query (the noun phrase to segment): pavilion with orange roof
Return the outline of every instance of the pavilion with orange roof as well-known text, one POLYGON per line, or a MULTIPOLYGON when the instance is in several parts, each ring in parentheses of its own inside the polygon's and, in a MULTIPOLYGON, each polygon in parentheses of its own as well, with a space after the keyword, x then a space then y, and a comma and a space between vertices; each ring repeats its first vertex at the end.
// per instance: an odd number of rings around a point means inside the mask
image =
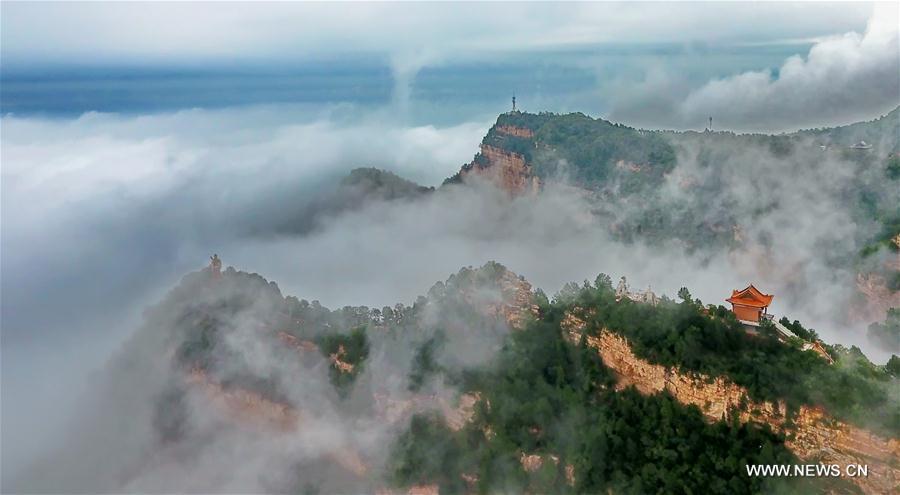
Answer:
POLYGON ((733 290, 732 296, 725 301, 732 304, 734 314, 740 321, 757 323, 763 318, 769 319, 771 317, 767 313, 767 309, 775 296, 768 294, 764 294, 751 284, 743 290, 733 290))

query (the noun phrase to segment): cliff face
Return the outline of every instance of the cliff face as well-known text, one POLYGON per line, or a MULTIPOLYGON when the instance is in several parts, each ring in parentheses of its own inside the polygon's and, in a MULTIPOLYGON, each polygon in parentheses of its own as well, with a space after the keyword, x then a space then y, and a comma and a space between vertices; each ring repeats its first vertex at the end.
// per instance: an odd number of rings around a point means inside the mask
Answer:
POLYGON ((458 287, 460 296, 478 313, 490 318, 504 321, 512 329, 522 328, 527 318, 537 316, 538 308, 534 301, 531 283, 504 267, 500 271, 493 275, 491 281, 484 285, 477 284, 458 287))
MULTIPOLYGON (((753 401, 745 389, 722 378, 684 373, 673 367, 669 368, 648 362, 636 357, 626 339, 604 329, 598 336, 586 336, 587 343, 598 351, 605 364, 619 376, 618 387, 634 386, 643 393, 650 394, 666 390, 682 403, 696 405, 709 420, 731 419, 735 414, 740 422, 767 423, 773 430, 785 433, 788 439, 785 444, 801 459, 806 461, 840 465, 844 467, 851 464, 869 465, 869 477, 847 478, 867 493, 892 493, 900 484, 900 440, 881 438, 857 427, 835 420, 819 408, 801 407, 792 419, 794 424, 787 423, 784 404, 753 401)), ((583 321, 573 315, 563 321, 571 340, 581 341, 583 321)))
POLYGON ((506 135, 511 136, 525 138, 530 139, 534 137, 534 132, 530 129, 508 125, 499 125, 495 127, 496 131, 506 135))
POLYGON ((882 275, 877 273, 869 273, 867 274, 858 274, 856 282, 857 290, 865 297, 865 303, 860 307, 854 309, 852 316, 863 321, 880 321, 884 319, 887 312, 890 308, 900 307, 900 291, 892 291, 888 286, 886 278, 882 275))
MULTIPOLYGON (((464 180, 468 177, 475 176, 486 179, 512 195, 529 194, 536 194, 540 187, 540 181, 533 173, 532 166, 527 163, 524 155, 491 145, 482 143, 480 147, 480 152, 472 162, 463 166, 460 172, 460 178, 464 180)), ((534 137, 533 132, 529 129, 510 126, 499 125, 492 128, 496 132, 503 135, 529 139, 534 137)))
POLYGON ((482 159, 471 163, 463 167, 460 172, 460 176, 463 180, 472 175, 485 179, 513 195, 517 195, 525 193, 537 193, 541 184, 538 178, 532 175, 532 167, 526 163, 524 157, 521 155, 488 145, 482 143, 480 155, 482 159))
POLYGON ((281 431, 290 431, 296 429, 300 422, 300 415, 292 406, 265 398, 261 394, 242 388, 227 388, 212 380, 203 370, 194 369, 188 375, 186 380, 188 384, 201 388, 214 406, 223 411, 236 421, 242 423, 255 423, 281 431))
MULTIPOLYGON (((226 387, 216 381, 202 369, 196 368, 186 374, 185 383, 203 392, 210 404, 235 424, 261 428, 277 434, 314 434, 310 427, 304 424, 302 411, 290 404, 267 398, 255 391, 239 387, 226 387)), ((376 393, 372 399, 377 418, 387 425, 392 425, 409 418, 412 414, 428 411, 440 411, 448 427, 455 431, 459 430, 473 419, 476 404, 481 398, 479 394, 462 394, 455 405, 444 398, 432 395, 418 395, 405 400, 393 399, 389 395, 376 393)), ((335 463, 358 477, 364 477, 371 469, 370 463, 351 447, 336 445, 325 455, 335 463)), ((407 493, 437 493, 437 485, 423 485, 411 488, 407 493)), ((300 345, 292 345, 295 349, 305 352, 311 350, 300 345)), ((396 493, 389 490, 383 490, 378 493, 396 493)))
POLYGON ((534 303, 531 284, 507 269, 498 280, 503 296, 503 300, 490 308, 489 313, 503 318, 512 329, 521 328, 527 318, 538 315, 538 306, 534 303))
POLYGON ((857 307, 853 308, 852 316, 856 319, 869 322, 884 320, 888 310, 892 308, 900 307, 900 291, 892 290, 889 286, 887 279, 884 274, 890 274, 900 271, 900 232, 889 241, 898 249, 897 254, 893 256, 884 263, 884 270, 880 273, 861 273, 857 275, 856 285, 858 290, 864 297, 864 303, 857 307))

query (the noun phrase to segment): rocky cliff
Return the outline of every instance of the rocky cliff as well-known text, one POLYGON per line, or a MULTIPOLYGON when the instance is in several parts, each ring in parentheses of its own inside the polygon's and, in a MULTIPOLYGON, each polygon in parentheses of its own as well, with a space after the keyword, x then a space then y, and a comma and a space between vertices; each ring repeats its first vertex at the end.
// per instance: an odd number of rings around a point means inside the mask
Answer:
POLYGON ((500 188, 514 195, 526 193, 537 193, 541 184, 538 178, 532 175, 532 167, 525 162, 524 156, 482 143, 478 159, 464 166, 460 172, 460 176, 464 181, 467 177, 475 176, 488 180, 500 188))
MULTIPOLYGON (((900 440, 886 439, 829 417, 826 412, 818 408, 802 407, 788 421, 785 403, 753 402, 746 389, 722 378, 686 373, 674 367, 666 367, 638 358, 625 338, 604 329, 597 336, 586 336, 587 343, 598 351, 605 364, 617 374, 619 387, 633 386, 643 393, 650 394, 666 391, 683 403, 697 406, 706 417, 712 421, 737 418, 741 422, 754 422, 768 424, 773 430, 787 434, 786 444, 801 460, 826 464, 837 464, 843 467, 852 464, 869 465, 868 477, 847 478, 868 494, 895 493, 900 486, 900 440)), ((580 341, 585 322, 576 316, 568 315, 563 324, 571 340, 580 341)))
MULTIPOLYGON (((853 425, 837 420, 820 408, 803 407, 789 414, 784 403, 754 401, 746 389, 722 377, 706 376, 652 363, 637 356, 628 341, 618 333, 604 330, 584 336, 587 343, 597 351, 606 366, 616 374, 618 390, 630 386, 647 395, 665 391, 683 404, 696 406, 709 421, 727 420, 765 424, 786 436, 785 446, 804 462, 842 465, 868 465, 868 478, 848 478, 867 493, 888 493, 900 487, 900 440, 880 437, 853 425)), ((498 264, 490 263, 479 269, 466 268, 430 290, 427 302, 418 305, 422 318, 435 316, 429 308, 450 307, 453 313, 477 314, 488 318, 471 327, 483 333, 485 322, 497 322, 506 336, 508 328, 524 328, 529 320, 555 314, 551 309, 544 313, 536 304, 532 287, 526 280, 498 264)), ((184 365, 184 378, 189 386, 207 398, 207 402, 227 420, 279 435, 305 435, 316 423, 311 408, 291 403, 267 388, 255 389, 251 383, 228 380, 220 382, 212 371, 206 371, 198 364, 184 365)), ((477 404, 482 401, 490 411, 491 404, 483 394, 419 394, 406 389, 371 388, 371 402, 361 394, 356 399, 371 405, 369 418, 382 429, 401 425, 414 414, 422 412, 438 413, 451 431, 458 431, 473 420, 477 404)), ((330 366, 340 373, 353 373, 353 364, 345 360, 346 350, 340 344, 325 354, 314 341, 280 330, 288 319, 294 321, 302 316, 293 315, 270 325, 271 343, 292 351, 284 354, 314 367, 330 366)), ((352 477, 362 480, 379 465, 375 457, 347 444, 334 446, 322 453, 352 477)), ((580 342, 591 310, 567 306, 561 326, 570 340, 580 342)), ((522 448, 517 455, 523 470, 532 473, 548 463, 559 464, 558 453, 522 448)), ((566 481, 571 485, 579 473, 568 463, 564 468, 566 481)), ((474 473, 460 473, 467 484, 478 478, 474 473)), ((489 440, 494 434, 489 425, 481 428, 489 440)), ((233 275, 223 274, 223 284, 233 275)))
POLYGON ((863 304, 853 308, 851 314, 856 320, 871 322, 884 320, 885 316, 890 308, 900 307, 900 291, 891 290, 884 275, 877 273, 857 274, 856 285, 857 289, 864 298, 863 304))
MULTIPOLYGON (((303 413, 292 405, 267 398, 255 391, 239 387, 226 387, 217 382, 201 369, 193 369, 186 375, 186 383, 202 391, 214 407, 236 424, 244 426, 257 426, 278 434, 316 435, 308 426, 304 432, 303 413)), ((438 396, 414 396, 406 400, 394 399, 386 395, 375 394, 373 400, 377 417, 387 425, 408 419, 414 413, 432 410, 440 411, 449 427, 456 432, 473 419, 475 405, 480 399, 479 394, 462 394, 454 405, 446 399, 438 396)), ((357 477, 362 477, 371 471, 371 462, 367 461, 356 451, 346 446, 335 445, 327 455, 332 461, 357 477)), ((406 493, 411 494, 420 493, 425 494, 438 493, 436 485, 412 486, 406 493)), ((382 488, 378 493, 390 494, 401 493, 382 488)))
POLYGON ((469 294, 470 302, 484 314, 490 317, 503 318, 511 329, 521 328, 527 319, 538 315, 538 307, 534 302, 531 284, 511 271, 506 269, 496 277, 496 283, 500 290, 502 296, 499 300, 485 304, 483 300, 483 294, 469 294))
POLYGON ((863 303, 851 308, 851 316, 857 320, 870 322, 883 320, 889 309, 900 307, 900 291, 894 290, 890 285, 887 278, 900 272, 900 232, 889 240, 897 252, 885 261, 883 268, 880 272, 868 273, 861 273, 857 275, 856 283, 857 289, 863 297, 863 303))
POLYGON ((235 421, 243 423, 248 422, 274 428, 280 431, 290 431, 296 429, 300 422, 300 415, 291 405, 266 398, 256 392, 247 389, 236 387, 226 387, 210 378, 208 374, 199 368, 195 368, 189 372, 186 380, 188 384, 202 389, 212 404, 235 421))
MULTIPOLYGON (((526 194, 536 194, 540 188, 540 180, 534 175, 532 165, 527 163, 525 155, 486 143, 482 143, 478 154, 472 162, 463 166, 460 171, 459 176, 464 181, 469 177, 477 177, 488 180, 500 188, 513 195, 526 194)), ((506 136, 529 139, 534 138, 534 133, 530 129, 504 125, 496 125, 491 132, 506 136)))
MULTIPOLYGON (((462 300, 466 311, 471 311, 486 318, 492 322, 502 322, 511 329, 521 328, 527 318, 538 316, 538 307, 535 303, 532 285, 522 277, 499 264, 491 262, 478 269, 465 268, 449 279, 446 284, 439 283, 428 292, 438 297, 433 300, 438 306, 442 305, 441 297, 462 300)), ((474 328, 480 332, 481 328, 474 328)))
POLYGON ((511 125, 497 125, 494 129, 498 132, 505 135, 529 139, 534 138, 534 133, 531 129, 519 127, 511 125))

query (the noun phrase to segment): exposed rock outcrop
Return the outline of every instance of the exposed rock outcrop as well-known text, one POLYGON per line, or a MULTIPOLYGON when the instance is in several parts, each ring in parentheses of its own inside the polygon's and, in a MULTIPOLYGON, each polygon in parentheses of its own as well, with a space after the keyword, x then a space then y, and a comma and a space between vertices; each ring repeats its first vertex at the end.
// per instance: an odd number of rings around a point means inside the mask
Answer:
POLYGON ((416 395, 406 399, 396 399, 385 393, 374 393, 375 409, 377 416, 386 423, 392 424, 404 419, 416 413, 432 410, 440 410, 446 423, 451 430, 458 431, 471 421, 475 412, 474 407, 481 397, 478 393, 464 394, 460 396, 457 404, 453 405, 446 399, 433 395, 416 395))
POLYGON ((341 372, 346 373, 352 373, 354 369, 354 365, 343 360, 346 355, 346 351, 343 345, 339 345, 337 352, 329 354, 329 359, 332 364, 335 368, 341 372))
POLYGON ((801 348, 804 351, 811 351, 817 354, 829 364, 834 364, 834 360, 828 352, 820 340, 817 340, 813 342, 804 342, 801 348))
MULTIPOLYGON (((786 446, 803 460, 839 465, 843 467, 852 464, 869 465, 869 476, 847 478, 867 493, 895 493, 900 485, 900 440, 883 438, 830 417, 820 408, 802 406, 788 421, 785 415, 786 407, 784 403, 756 402, 751 399, 746 389, 723 378, 686 373, 674 367, 665 367, 636 357, 626 339, 610 331, 603 330, 596 336, 586 335, 587 343, 598 351, 605 364, 619 376, 619 387, 633 386, 643 393, 650 394, 667 391, 684 404, 696 405, 709 420, 731 419, 735 414, 740 422, 752 422, 768 424, 773 430, 784 432, 787 436, 786 446)), ((568 338, 577 342, 581 340, 584 321, 573 316, 564 320, 564 328, 568 333, 568 338)))
POLYGON ((531 284, 511 271, 506 270, 499 281, 503 295, 503 302, 494 307, 494 311, 505 319, 511 328, 515 329, 522 328, 528 318, 538 316, 539 308, 534 302, 531 284))
MULTIPOLYGON (((187 383, 202 389, 215 407, 229 416, 235 423, 258 425, 282 433, 302 433, 301 413, 291 405, 268 399, 256 392, 241 388, 227 388, 211 379, 207 373, 199 369, 194 369, 187 376, 187 383)), ((420 396, 404 401, 390 399, 387 395, 375 395, 376 408, 382 409, 380 417, 390 423, 397 422, 415 412, 431 409, 441 410, 449 427, 456 432, 470 422, 474 414, 474 407, 481 396, 477 394, 464 394, 460 396, 458 405, 454 407, 444 400, 433 396, 420 396)), ((365 476, 371 468, 356 451, 345 447, 336 446, 327 456, 340 466, 359 477, 365 476)), ((410 488, 406 493, 411 494, 438 494, 438 485, 418 485, 410 488)), ((388 490, 378 493, 395 493, 388 490)))
POLYGON ((473 419, 475 411, 475 405, 481 398, 480 394, 475 393, 469 394, 462 394, 459 399, 459 403, 456 407, 452 407, 445 401, 441 400, 441 408, 448 426, 452 431, 459 431, 468 423, 473 419))
MULTIPOLYGON (((202 389, 215 407, 230 417, 235 423, 257 425, 282 433, 302 433, 303 424, 301 413, 291 405, 266 398, 254 391, 237 387, 225 387, 215 381, 202 369, 194 369, 188 375, 186 380, 188 384, 202 389)), ((357 452, 347 447, 335 446, 326 456, 356 476, 364 476, 370 469, 357 452)))
POLYGON ((281 331, 277 334, 280 341, 286 345, 302 353, 309 352, 318 352, 318 347, 314 342, 307 340, 302 340, 284 331, 281 331))
MULTIPOLYGON (((532 454, 527 454, 522 452, 520 456, 520 463, 526 472, 534 472, 540 469, 548 459, 555 465, 559 465, 560 459, 557 455, 551 454, 546 455, 532 454)), ((564 469, 567 484, 570 486, 575 486, 575 476, 574 465, 570 464, 566 464, 564 469)))
POLYGON ((430 484, 426 485, 415 485, 410 487, 405 491, 398 491, 385 488, 375 491, 376 495, 404 495, 402 494, 411 495, 439 495, 440 492, 438 484, 430 484))
POLYGON ((882 275, 877 273, 870 273, 868 274, 858 274, 856 282, 858 291, 865 297, 865 302, 863 306, 855 309, 853 316, 857 319, 870 322, 884 320, 888 310, 895 307, 900 307, 900 291, 893 291, 888 287, 886 278, 882 275))
POLYGON ((854 320, 872 322, 884 320, 888 310, 900 306, 900 291, 891 289, 885 274, 889 275, 900 271, 900 233, 889 240, 897 250, 896 254, 889 257, 884 263, 884 270, 879 272, 857 274, 856 284, 858 292, 863 295, 863 302, 851 308, 851 316, 854 320))
POLYGON ((503 267, 502 270, 493 281, 493 286, 500 290, 497 298, 486 297, 482 287, 474 286, 464 289, 460 295, 482 315, 504 319, 512 329, 521 328, 529 317, 537 316, 539 309, 535 303, 531 284, 523 278, 503 267))
POLYGON ((254 423, 275 428, 282 431, 288 431, 296 429, 300 421, 300 415, 291 405, 274 401, 264 397, 260 394, 243 388, 226 388, 210 378, 206 372, 200 369, 193 369, 187 376, 187 383, 202 388, 209 398, 211 402, 238 422, 243 423, 254 423))
POLYGON ((497 125, 495 128, 496 131, 502 134, 529 139, 534 138, 534 133, 531 129, 520 127, 508 125, 497 125))
POLYGON ((540 190, 540 180, 533 175, 532 166, 527 163, 523 155, 486 144, 482 144, 480 153, 473 162, 463 166, 460 172, 460 178, 464 180, 469 176, 476 176, 489 181, 512 195, 535 194, 540 190))

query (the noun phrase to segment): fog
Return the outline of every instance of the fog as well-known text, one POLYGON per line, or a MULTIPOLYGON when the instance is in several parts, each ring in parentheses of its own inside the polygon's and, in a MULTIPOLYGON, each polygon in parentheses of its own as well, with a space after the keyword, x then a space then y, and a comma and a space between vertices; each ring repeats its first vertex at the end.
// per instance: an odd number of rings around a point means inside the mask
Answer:
POLYGON ((747 132, 789 132, 797 129, 841 125, 868 119, 873 115, 886 113, 896 107, 900 91, 900 33, 897 20, 899 14, 897 3, 876 3, 864 32, 854 31, 818 38, 808 52, 789 57, 778 67, 745 71, 713 79, 698 87, 687 84, 676 71, 657 63, 647 70, 642 81, 622 87, 610 113, 612 118, 651 128, 695 128, 709 117, 713 117, 716 128, 747 132))
POLYGON ((236 4, 224 9, 198 4, 93 5, 83 2, 46 5, 7 4, 3 22, 4 58, 19 64, 73 63, 90 66, 110 61, 143 64, 168 60, 176 63, 269 60, 291 63, 306 58, 351 53, 386 53, 435 61, 476 58, 487 53, 578 47, 605 42, 645 43, 660 40, 680 42, 755 42, 811 37, 859 28, 872 10, 870 3, 836 3, 827 8, 795 3, 756 5, 741 3, 709 4, 654 4, 652 8, 624 3, 592 3, 580 4, 518 3, 514 6, 485 4, 469 10, 441 4, 368 4, 349 9, 342 5, 316 4, 236 4))
MULTIPOLYGON (((692 194, 678 185, 687 177, 723 184, 728 196, 695 198, 715 218, 735 206, 768 209, 758 222, 746 227, 747 253, 689 252, 677 241, 652 246, 621 243, 610 238, 607 225, 590 214, 597 200, 567 185, 549 183, 540 195, 513 198, 485 183, 446 187, 416 199, 368 202, 362 209, 318 211, 315 207, 350 169, 363 165, 384 168, 423 184, 436 186, 471 158, 491 122, 469 122, 449 127, 410 127, 382 112, 364 113, 349 107, 307 108, 257 107, 216 111, 195 110, 133 117, 89 113, 73 121, 3 116, 2 180, 3 233, 3 478, 29 487, 31 461, 62 445, 89 446, 81 459, 44 481, 76 491, 279 491, 295 467, 278 465, 281 459, 308 459, 307 472, 331 482, 341 478, 321 473, 321 459, 334 444, 370 453, 382 450, 395 431, 360 419, 346 420, 332 408, 323 368, 284 389, 293 403, 317 403, 301 442, 231 425, 194 392, 189 398, 193 440, 170 460, 151 448, 152 401, 171 379, 164 332, 141 326, 140 311, 154 303, 187 272, 202 267, 215 252, 228 264, 276 281, 284 294, 321 302, 324 306, 410 304, 436 282, 464 267, 496 260, 552 295, 568 281, 592 280, 601 272, 672 297, 682 285, 706 303, 718 303, 749 281, 777 295, 771 310, 814 327, 828 342, 859 345, 877 361, 888 357, 863 339, 863 324, 848 326, 832 313, 836 303, 841 313, 852 291, 852 272, 833 272, 824 253, 852 250, 851 240, 872 226, 855 224, 841 205, 840 191, 855 175, 840 157, 821 160, 812 141, 786 157, 773 157, 766 147, 728 147, 730 157, 715 175, 700 169, 691 145, 679 147, 679 165, 653 199, 674 204, 692 194)), ((259 375, 294 374, 280 352, 253 342, 253 315, 237 317, 231 347, 244 353, 259 375)), ((389 383, 404 365, 375 355, 364 383, 389 383)), ((625 219, 637 205, 622 203, 618 214, 625 219)), ((334 490, 355 488, 329 484, 334 490)))
MULTIPOLYGON (((304 223, 303 213, 319 190, 330 188, 352 168, 365 165, 388 168, 418 181, 435 184, 469 158, 489 123, 469 123, 449 128, 385 126, 377 113, 343 124, 339 107, 312 112, 304 108, 260 108, 211 112, 187 111, 152 116, 124 117, 91 113, 74 120, 3 118, 2 178, 3 296, 3 472, 12 473, 40 449, 44 441, 60 434, 72 400, 82 393, 87 373, 100 370, 109 356, 138 325, 141 311, 168 290, 185 272, 203 265, 211 253, 220 252, 229 263, 228 246, 259 231, 265 232, 291 218, 304 223)), ((262 272, 248 256, 244 269, 262 272)), ((312 293, 296 295, 331 303, 326 298, 312 293)), ((266 259, 266 252, 257 252, 253 259, 266 259)), ((282 283, 277 272, 265 274, 282 283)))
MULTIPOLYGON (((857 270, 884 262, 881 252, 861 268, 848 262, 878 226, 851 213, 848 191, 864 181, 883 205, 900 204, 900 190, 882 182, 879 168, 860 168, 841 154, 823 154, 814 140, 800 140, 788 154, 776 155, 766 146, 738 140, 716 145, 675 139, 678 167, 648 196, 612 199, 577 190, 560 177, 537 195, 513 198, 485 183, 438 187, 474 156, 502 101, 482 94, 519 91, 520 104, 532 111, 566 107, 649 128, 701 128, 712 115, 715 129, 774 132, 872 119, 900 104, 897 3, 871 4, 574 4, 481 5, 467 10, 445 5, 243 4, 5 4, 2 17, 2 77, 20 76, 10 101, 51 115, 2 115, 0 153, 1 421, 2 492, 281 492, 312 484, 327 492, 364 492, 379 487, 387 447, 404 425, 384 422, 371 410, 373 392, 398 401, 412 398, 404 382, 418 340, 375 346, 349 399, 336 398, 324 358, 303 365, 289 349, 259 336, 267 301, 262 298, 225 321, 231 329, 216 357, 224 363, 202 387, 186 387, 171 358, 183 338, 174 314, 151 310, 186 273, 199 269, 216 252, 228 267, 261 274, 289 295, 335 307, 408 305, 460 268, 496 260, 551 295, 568 282, 594 279, 601 272, 672 298, 683 285, 706 303, 717 304, 750 281, 776 296, 771 311, 814 327, 827 342, 859 346, 877 363, 891 354, 865 338, 867 320, 849 317, 857 270), (302 418, 301 426, 286 433, 236 421, 214 401, 215 384, 243 374, 269 378, 302 418), (689 246, 678 240, 624 243, 611 234, 611 225, 641 217, 648 202, 700 225, 742 225, 733 248, 689 246), (100 98, 124 113, 156 104, 254 102, 304 93, 317 104, 261 105, 129 115, 91 112, 73 118, 53 116, 56 100, 100 98), (341 179, 356 167, 378 167, 438 190, 408 199, 351 198, 338 193, 341 179), (297 67, 299 89, 276 77, 265 86, 234 86, 234 79, 192 79, 196 74, 287 74, 297 67), (380 79, 357 74, 334 93, 330 77, 364 61, 380 79), (356 481, 345 479, 348 451, 365 458, 371 470, 356 481), (185 441, 161 441, 159 432, 174 424, 185 441), (151 89, 123 83, 130 73, 149 77, 151 89), (722 157, 714 170, 701 164, 708 153, 722 157), (388 73, 391 101, 378 100, 388 73), (85 73, 104 83, 87 92, 85 73), (182 87, 162 76, 182 73, 182 87), (369 104, 331 103, 356 98, 369 104)), ((441 352, 476 364, 490 361, 502 330, 451 334, 441 352)), ((436 380, 421 392, 451 403, 456 389, 436 380)), ((498 294, 484 289, 478 296, 491 301, 498 294)))

